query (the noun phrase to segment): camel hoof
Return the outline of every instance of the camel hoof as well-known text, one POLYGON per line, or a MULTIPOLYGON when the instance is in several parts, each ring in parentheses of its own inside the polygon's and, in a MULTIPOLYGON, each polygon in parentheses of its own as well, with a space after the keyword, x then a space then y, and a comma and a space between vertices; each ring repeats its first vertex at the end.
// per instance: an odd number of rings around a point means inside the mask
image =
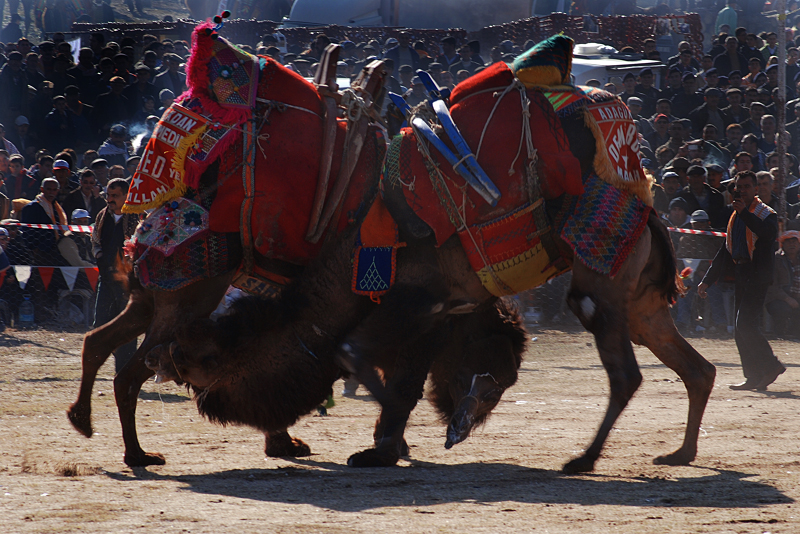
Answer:
POLYGON ((653 463, 657 465, 667 465, 672 466, 689 465, 695 458, 695 454, 688 454, 679 450, 671 454, 661 456, 654 458, 653 463))
POLYGON ((163 465, 166 463, 165 458, 161 453, 148 453, 142 452, 138 454, 125 454, 124 463, 130 467, 144 467, 152 465, 163 465))
POLYGON ((561 471, 566 474, 574 474, 579 473, 590 472, 594 470, 594 460, 591 460, 584 456, 582 456, 571 461, 564 465, 561 471))
POLYGON ((74 428, 86 437, 91 438, 93 434, 93 429, 91 423, 91 409, 85 409, 74 403, 67 412, 67 415, 74 428))
POLYGON ((304 442, 297 438, 291 438, 291 440, 283 441, 276 443, 271 442, 267 444, 265 452, 268 457, 302 457, 311 455, 311 448, 304 442))
POLYGON ((354 454, 349 458, 347 463, 349 467, 363 468, 364 467, 391 467, 395 465, 399 459, 399 455, 393 451, 388 451, 384 449, 366 449, 364 451, 354 454))

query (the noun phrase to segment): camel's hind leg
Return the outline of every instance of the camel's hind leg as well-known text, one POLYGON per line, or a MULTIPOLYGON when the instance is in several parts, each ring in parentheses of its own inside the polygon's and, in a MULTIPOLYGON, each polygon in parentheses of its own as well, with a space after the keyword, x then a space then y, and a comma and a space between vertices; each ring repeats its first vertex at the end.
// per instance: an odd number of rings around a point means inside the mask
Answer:
POLYGON ((68 417, 75 428, 87 437, 91 437, 93 433, 91 422, 91 394, 98 370, 116 348, 135 339, 145 332, 153 316, 153 306, 151 293, 142 291, 133 291, 125 309, 113 320, 89 332, 85 337, 81 354, 82 366, 81 383, 77 400, 70 407, 67 412, 68 417))
POLYGON ((566 473, 586 472, 591 471, 615 422, 641 383, 642 378, 631 343, 627 315, 629 302, 649 254, 649 240, 643 247, 641 239, 635 250, 631 253, 623 266, 613 279, 596 273, 578 261, 574 262, 572 283, 567 300, 570 308, 581 321, 585 328, 594 334, 601 360, 609 378, 610 396, 606 413, 594 440, 583 455, 567 463, 563 469, 566 473))
POLYGON ((669 244, 654 233, 650 260, 639 281, 636 297, 630 302, 629 319, 632 340, 636 343, 648 347, 658 359, 678 374, 685 386, 689 397, 689 412, 683 445, 674 453, 659 457, 653 461, 658 464, 675 465, 686 465, 693 461, 696 455, 699 430, 705 408, 713 387, 716 371, 714 366, 700 355, 680 334, 674 324, 668 308, 667 297, 660 288, 663 284, 658 282, 659 272, 658 267, 673 260, 668 250, 669 244))

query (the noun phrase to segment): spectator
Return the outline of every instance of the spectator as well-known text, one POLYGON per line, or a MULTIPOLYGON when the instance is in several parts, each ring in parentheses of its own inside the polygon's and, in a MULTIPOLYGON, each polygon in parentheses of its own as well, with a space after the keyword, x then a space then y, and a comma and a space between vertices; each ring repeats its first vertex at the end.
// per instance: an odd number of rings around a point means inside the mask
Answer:
POLYGON ((460 60, 455 62, 450 66, 449 70, 452 75, 456 75, 460 70, 466 70, 470 76, 475 73, 476 69, 482 68, 482 64, 472 60, 472 50, 468 45, 464 45, 459 48, 458 53, 460 60))
POLYGON ((89 219, 89 225, 95 222, 97 215, 107 204, 100 195, 100 188, 98 184, 93 171, 88 169, 81 172, 80 183, 80 187, 74 190, 67 195, 64 201, 63 206, 65 213, 70 217, 69 224, 77 224, 72 219, 71 214, 76 210, 85 210, 89 219))
POLYGON ((781 337, 793 339, 800 337, 800 232, 793 230, 782 232, 779 240, 780 248, 776 254, 775 263, 774 280, 767 293, 766 302, 766 307, 772 319, 775 333, 781 337))
POLYGON ((688 185, 679 192, 678 197, 683 199, 687 206, 686 213, 692 213, 699 210, 703 210, 711 226, 716 229, 724 229, 729 215, 725 207, 724 199, 721 193, 706 183, 707 170, 702 166, 693 164, 687 172, 688 185))
POLYGON ((690 112, 689 117, 692 123, 693 132, 696 137, 702 136, 703 127, 707 124, 713 124, 717 129, 717 131, 723 131, 725 127, 724 120, 724 115, 719 108, 719 104, 722 94, 720 90, 712 87, 704 90, 704 103, 690 112))
POLYGON ((11 200, 22 199, 33 200, 39 192, 39 187, 35 178, 28 175, 24 167, 24 158, 18 154, 14 154, 9 159, 9 172, 5 179, 6 194, 11 200))
POLYGON ((20 115, 15 120, 15 131, 9 135, 11 144, 16 147, 20 154, 25 158, 25 162, 27 166, 35 165, 35 157, 39 143, 37 137, 30 132, 30 124, 27 117, 20 115))
POLYGON ((447 36, 440 41, 441 45, 442 53, 438 55, 436 62, 442 65, 443 70, 448 70, 456 63, 460 60, 459 54, 457 52, 457 45, 456 38, 452 36, 447 36))
POLYGON ((109 131, 109 136, 98 149, 98 155, 102 158, 106 160, 109 165, 124 165, 129 157, 133 155, 131 148, 126 140, 127 134, 127 128, 121 124, 115 124, 109 131))
MULTIPOLYGON (((132 84, 124 89, 122 94, 128 99, 129 111, 128 118, 134 117, 141 109, 144 97, 150 97, 154 103, 158 96, 158 91, 151 81, 151 72, 150 68, 143 64, 137 64, 135 68, 136 81, 132 84)), ((148 115, 156 111, 155 105, 148 115)), ((137 122, 134 118, 133 123, 137 122)), ((140 122, 144 122, 143 118, 140 122)), ((145 120, 147 115, 144 115, 145 120)))
POLYGON ((742 101, 742 91, 737 88, 728 88, 725 93, 726 99, 728 103, 727 107, 722 108, 723 121, 726 127, 732 124, 740 124, 749 118, 749 110, 741 105, 742 101))
POLYGON ((669 123, 667 116, 663 114, 659 114, 655 119, 654 124, 654 130, 645 136, 645 140, 650 144, 651 148, 656 149, 667 143, 670 138, 668 133, 669 123))
POLYGON ((92 116, 92 120, 96 128, 103 132, 109 130, 112 125, 122 123, 128 119, 130 109, 128 99, 122 94, 126 84, 125 79, 119 76, 113 76, 110 81, 111 90, 98 96, 92 116))
POLYGON ((59 95, 53 97, 53 109, 46 115, 44 123, 47 132, 49 133, 47 147, 50 151, 54 153, 74 143, 77 138, 77 129, 73 120, 73 116, 67 109, 66 97, 59 95))
POLYGON ((168 69, 155 77, 154 82, 155 90, 160 91, 164 89, 168 89, 172 91, 174 95, 181 95, 186 89, 186 75, 179 71, 182 60, 177 54, 165 54, 164 58, 168 65, 168 69))
POLYGON ((125 166, 120 165, 114 165, 109 168, 109 181, 116 179, 126 179, 126 175, 127 175, 125 166))
MULTIPOLYGON (((107 205, 98 215, 91 239, 93 256, 97 259, 99 273, 94 328, 99 327, 116 317, 124 308, 128 299, 123 286, 115 277, 117 259, 121 256, 124 242, 132 236, 138 223, 138 216, 133 214, 123 214, 121 210, 128 190, 128 183, 120 178, 109 181, 107 189, 107 205)), ((115 367, 118 372, 134 354, 137 342, 134 340, 116 349, 115 354, 115 367)))
POLYGON ((411 36, 409 32, 405 31, 401 31, 397 37, 398 44, 388 49, 384 55, 384 58, 392 59, 395 65, 399 66, 408 65, 412 67, 412 73, 419 69, 419 59, 420 57, 411 45, 411 36))
POLYGON ((97 158, 93 160, 90 167, 94 174, 98 185, 103 192, 109 180, 109 168, 107 160, 98 156, 97 158))
POLYGON ((157 113, 159 117, 163 115, 166 110, 171 106, 175 99, 175 95, 173 91, 169 89, 161 89, 159 93, 159 99, 161 106, 158 110, 157 113))
POLYGON ((733 28, 737 27, 738 17, 736 10, 737 5, 735 0, 726 0, 726 7, 720 10, 717 15, 715 23, 715 33, 719 33, 721 26, 725 25, 729 28, 733 28))
POLYGON ((0 70, 0 122, 12 124, 17 115, 28 115, 29 111, 28 106, 28 82, 27 75, 22 68, 22 54, 17 51, 14 51, 8 54, 6 63, 0 70))
POLYGON ((717 70, 718 75, 730 77, 730 73, 733 71, 741 72, 747 68, 747 58, 739 52, 738 42, 735 37, 729 37, 725 42, 725 52, 715 57, 713 65, 717 70))
POLYGON ((16 154, 20 154, 18 148, 9 140, 5 138, 5 128, 3 124, 0 124, 0 150, 4 150, 11 155, 16 154))
POLYGON ((695 75, 690 72, 686 72, 682 78, 682 83, 683 91, 675 95, 671 100, 673 114, 681 118, 688 117, 691 111, 703 104, 703 96, 696 93, 697 84, 695 75))
MULTIPOLYGON (((20 221, 24 223, 54 225, 67 225, 66 215, 56 199, 60 190, 59 182, 54 178, 46 178, 41 185, 41 192, 28 204, 22 209, 20 221)), ((32 254, 32 260, 35 265, 50 266, 57 266, 64 265, 65 261, 58 251, 56 245, 62 234, 60 229, 40 229, 28 228, 23 235, 25 243, 32 254)))
POLYGON ((707 297, 707 288, 722 278, 725 273, 731 272, 735 279, 735 339, 739 352, 746 381, 729 387, 735 390, 765 390, 786 369, 775 356, 768 342, 759 330, 760 318, 768 288, 773 280, 775 242, 777 233, 777 217, 774 211, 759 200, 756 195, 756 175, 751 172, 741 172, 735 179, 736 192, 732 206, 735 212, 728 223, 726 243, 719 250, 698 289, 698 294, 702 299, 707 297))

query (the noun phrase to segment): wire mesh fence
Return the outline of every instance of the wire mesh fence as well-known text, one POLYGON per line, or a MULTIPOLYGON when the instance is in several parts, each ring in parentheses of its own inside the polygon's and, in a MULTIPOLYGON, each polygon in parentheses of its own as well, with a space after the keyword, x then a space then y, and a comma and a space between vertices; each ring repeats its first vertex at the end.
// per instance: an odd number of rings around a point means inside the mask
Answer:
POLYGON ((0 243, 11 265, 8 269, 0 273, 0 319, 7 325, 21 327, 36 325, 50 327, 69 325, 89 327, 92 323, 95 295, 99 273, 91 252, 91 226, 79 226, 30 225, 11 221, 4 221, 0 226, 9 233, 0 243))
MULTIPOLYGON (((8 326, 25 327, 32 323, 44 328, 59 328, 66 325, 87 328, 92 326, 99 270, 91 252, 91 226, 55 227, 51 225, 30 225, 4 220, 0 226, 8 231, 9 235, 5 243, 1 244, 12 266, 0 275, 0 319, 8 326), (31 305, 33 309, 33 319, 27 318, 31 305)), ((698 335, 731 333, 733 326, 733 283, 723 282, 709 288, 707 300, 697 297, 697 287, 725 239, 724 233, 672 229, 671 235, 678 259, 677 266, 688 292, 672 308, 673 317, 681 330, 698 335)), ((568 307, 566 300, 571 280, 571 273, 566 273, 533 290, 519 294, 516 298, 528 325, 555 329, 578 327, 580 323, 568 307)), ((764 327, 768 331, 772 330, 769 315, 765 313, 764 327)))

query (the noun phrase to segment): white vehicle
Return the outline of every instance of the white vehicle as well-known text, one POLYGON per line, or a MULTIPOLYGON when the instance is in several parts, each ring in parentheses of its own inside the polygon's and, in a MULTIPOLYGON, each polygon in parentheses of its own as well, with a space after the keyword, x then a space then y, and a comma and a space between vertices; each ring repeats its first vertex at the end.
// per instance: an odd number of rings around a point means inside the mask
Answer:
POLYGON ((461 28, 472 31, 488 26, 531 17, 546 15, 553 11, 566 11, 570 4, 564 0, 352 0, 295 0, 289 15, 283 22, 287 26, 297 27, 332 24, 348 26, 386 26, 416 28, 461 28))
POLYGON ((651 67, 655 76, 654 83, 656 87, 660 87, 660 71, 664 64, 658 61, 641 59, 620 54, 612 47, 597 43, 575 44, 573 57, 572 72, 575 85, 585 85, 589 79, 598 79, 603 85, 610 82, 613 77, 623 78, 627 72, 632 72, 636 76, 643 67, 651 67))

